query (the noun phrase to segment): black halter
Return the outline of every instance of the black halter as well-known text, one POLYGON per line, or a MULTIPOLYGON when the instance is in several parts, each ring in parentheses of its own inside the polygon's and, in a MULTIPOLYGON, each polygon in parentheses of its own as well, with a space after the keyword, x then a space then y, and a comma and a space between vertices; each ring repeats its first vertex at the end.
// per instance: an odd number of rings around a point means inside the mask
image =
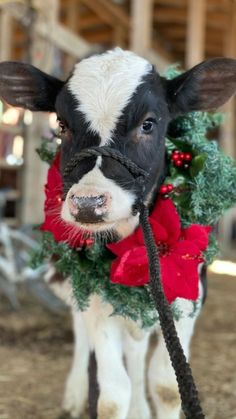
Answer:
POLYGON ((197 389, 193 378, 191 369, 186 359, 176 331, 173 318, 169 304, 166 299, 162 286, 160 270, 160 263, 158 255, 158 251, 148 219, 148 210, 143 201, 143 196, 145 188, 144 183, 148 177, 148 173, 118 151, 109 147, 93 147, 86 149, 75 155, 67 165, 64 172, 63 177, 66 180, 68 176, 78 164, 78 163, 86 158, 94 156, 95 157, 101 156, 115 159, 131 173, 135 180, 139 193, 138 198, 132 211, 140 214, 140 224, 142 229, 149 262, 149 282, 148 287, 158 313, 160 323, 168 352, 176 375, 182 404, 183 411, 187 419, 201 419, 205 418, 199 401, 197 389))

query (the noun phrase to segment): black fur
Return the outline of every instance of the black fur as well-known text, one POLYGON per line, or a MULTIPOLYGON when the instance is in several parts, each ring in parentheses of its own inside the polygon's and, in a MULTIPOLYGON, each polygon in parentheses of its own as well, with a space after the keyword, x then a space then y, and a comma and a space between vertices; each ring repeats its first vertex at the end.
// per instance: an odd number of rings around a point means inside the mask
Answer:
MULTIPOLYGON (((137 165, 150 172, 149 182, 146 186, 146 196, 150 191, 154 184, 158 184, 161 176, 164 170, 165 160, 165 144, 164 137, 169 119, 169 113, 161 80, 154 69, 153 72, 144 78, 143 82, 136 91, 126 107, 117 123, 110 146, 118 150, 123 154, 133 160, 137 165), (133 139, 133 132, 141 123, 147 113, 153 113, 157 122, 154 126, 154 131, 151 137, 145 141, 137 142, 133 139)), ((69 141, 62 141, 62 155, 61 168, 62 172, 74 154, 79 152, 84 148, 99 145, 101 141, 100 137, 89 130, 89 126, 85 120, 84 116, 78 109, 78 103, 65 85, 57 97, 56 106, 56 111, 59 117, 71 133, 71 137, 69 141)), ((135 192, 135 190, 133 178, 127 170, 117 162, 109 158, 103 158, 101 168, 105 177, 112 180, 123 189, 135 192)), ((88 172, 94 167, 96 159, 91 158, 79 164, 77 168, 71 173, 70 184, 76 183, 88 172)))

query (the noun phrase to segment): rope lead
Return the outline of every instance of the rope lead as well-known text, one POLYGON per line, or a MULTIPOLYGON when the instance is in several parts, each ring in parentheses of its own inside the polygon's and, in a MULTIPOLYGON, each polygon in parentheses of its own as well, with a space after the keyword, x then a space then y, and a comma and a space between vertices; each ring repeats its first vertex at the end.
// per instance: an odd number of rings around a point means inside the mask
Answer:
POLYGON ((68 164, 64 172, 64 179, 66 180, 68 176, 72 172, 79 162, 86 158, 94 156, 95 157, 101 156, 115 159, 129 171, 140 185, 140 199, 138 204, 140 213, 140 222, 143 232, 144 240, 149 261, 149 289, 159 316, 160 324, 172 365, 174 369, 179 389, 183 411, 185 415, 186 419, 205 419, 200 403, 196 386, 193 378, 191 369, 187 361, 177 334, 171 310, 164 293, 161 281, 160 264, 156 245, 148 219, 148 210, 142 201, 143 183, 143 179, 147 177, 148 173, 139 167, 133 162, 118 151, 109 147, 92 147, 84 150, 76 155, 68 164))
POLYGON ((160 264, 158 256, 158 252, 150 225, 148 221, 148 209, 143 205, 140 206, 140 222, 142 229, 147 253, 149 261, 149 287, 151 295, 155 304, 156 309, 159 315, 159 319, 166 345, 172 365, 174 369, 180 393, 183 411, 187 419, 204 419, 205 417, 201 408, 195 383, 192 374, 191 369, 186 359, 176 331, 171 310, 165 296, 160 278, 160 264))

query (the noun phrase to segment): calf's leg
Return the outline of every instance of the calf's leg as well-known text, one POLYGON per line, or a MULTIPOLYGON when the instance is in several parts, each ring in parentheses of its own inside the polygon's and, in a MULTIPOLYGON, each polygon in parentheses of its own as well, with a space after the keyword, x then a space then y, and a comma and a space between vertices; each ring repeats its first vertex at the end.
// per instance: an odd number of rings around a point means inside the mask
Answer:
POLYGON ((97 363, 98 382, 100 393, 98 401, 98 419, 123 419, 127 418, 131 394, 131 386, 129 378, 124 366, 123 359, 123 335, 121 322, 116 318, 109 317, 107 318, 103 317, 100 321, 97 322, 97 326, 94 330, 93 334, 94 334, 93 338, 97 363))
MULTIPOLYGON (((158 419, 180 419, 181 404, 178 387, 173 368, 171 364, 162 333, 160 332, 157 346, 151 359, 148 374, 149 388, 156 413, 158 419)), ((194 318, 187 316, 174 323, 187 360, 189 356, 189 347, 194 328, 194 325, 197 317, 197 313, 194 318)))
POLYGON ((72 367, 67 379, 63 403, 63 409, 67 412, 69 412, 72 418, 78 418, 82 413, 85 407, 87 401, 88 395, 88 366, 90 349, 89 346, 89 342, 85 325, 82 317, 80 312, 76 311, 72 311, 75 343, 74 348, 74 355, 73 360, 72 367))
POLYGON ((131 383, 132 390, 130 406, 128 416, 129 419, 134 419, 138 418, 145 419, 149 419, 151 415, 150 414, 150 409, 146 397, 146 386, 145 373, 147 349, 148 349, 149 335, 151 335, 147 332, 144 332, 143 337, 138 340, 134 339, 129 333, 126 334, 125 345, 125 355, 126 359, 127 369, 131 383))

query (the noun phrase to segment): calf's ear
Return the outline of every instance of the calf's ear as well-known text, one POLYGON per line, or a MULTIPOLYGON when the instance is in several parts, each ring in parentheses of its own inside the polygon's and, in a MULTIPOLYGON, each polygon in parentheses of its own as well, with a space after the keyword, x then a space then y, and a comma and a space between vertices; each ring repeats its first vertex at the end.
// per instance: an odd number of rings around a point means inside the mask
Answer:
POLYGON ((167 100, 168 102, 171 115, 174 116, 191 111, 208 110, 217 108, 225 103, 229 98, 235 94, 236 90, 236 60, 228 58, 217 58, 205 61, 171 80, 166 81, 167 100))
POLYGON ((55 100, 64 83, 54 77, 50 76, 31 65, 17 62, 2 62, 0 65, 0 98, 4 99, 9 105, 20 107, 34 111, 55 111, 55 100))

